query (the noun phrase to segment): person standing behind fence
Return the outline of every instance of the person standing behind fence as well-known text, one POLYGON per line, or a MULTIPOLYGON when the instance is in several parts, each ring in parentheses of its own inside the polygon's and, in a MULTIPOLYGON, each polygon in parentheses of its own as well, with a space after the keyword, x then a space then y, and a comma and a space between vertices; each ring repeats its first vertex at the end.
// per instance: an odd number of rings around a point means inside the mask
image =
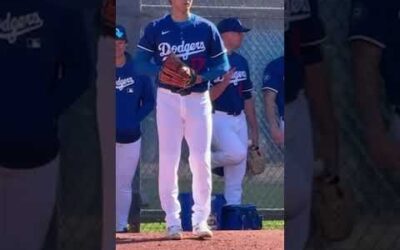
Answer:
POLYGON ((181 147, 182 139, 185 138, 188 144, 190 154, 189 163, 193 178, 192 188, 194 201, 192 221, 194 235, 201 238, 213 237, 207 223, 211 208, 211 191, 212 187, 211 166, 211 157, 212 107, 208 89, 210 81, 226 73, 229 69, 229 64, 224 46, 217 28, 209 21, 190 12, 193 0, 169 0, 172 13, 150 23, 145 29, 144 34, 138 45, 137 59, 141 62, 138 66, 139 71, 151 74, 157 74, 160 70, 164 60, 173 53, 197 73, 196 84, 190 88, 178 89, 157 80, 158 84, 156 114, 159 143, 159 191, 161 206, 166 214, 167 238, 172 239, 182 239, 182 231, 180 215, 181 208, 178 199, 178 169, 181 153, 181 147), (150 63, 153 58, 156 64, 150 63))
POLYGON ((252 144, 252 148, 258 148, 258 125, 256 117, 254 99, 252 95, 253 87, 250 77, 248 63, 246 59, 235 51, 241 47, 244 36, 250 29, 244 27, 238 18, 227 18, 219 22, 217 26, 228 52, 229 62, 232 68, 228 73, 212 82, 212 87, 210 93, 213 104, 212 164, 214 173, 220 176, 224 176, 224 184, 225 182, 224 195, 228 205, 236 205, 241 204, 242 198, 242 184, 246 171, 246 164, 248 144, 248 130, 246 118, 250 125, 250 132, 252 144))
POLYGON ((135 174, 140 156, 141 137, 140 124, 147 115, 153 110, 154 104, 154 99, 151 81, 147 76, 139 75, 134 71, 134 62, 130 55, 126 52, 127 42, 127 36, 125 28, 121 25, 117 25, 115 31, 116 69, 116 80, 115 84, 116 98, 116 232, 124 232, 128 231, 128 218, 131 205, 132 195, 132 181, 135 174))
POLYGON ((284 145, 284 82, 284 58, 285 57, 281 56, 268 64, 265 69, 263 77, 263 84, 262 88, 264 95, 264 102, 266 118, 268 122, 269 126, 270 133, 275 144, 282 148, 284 145))

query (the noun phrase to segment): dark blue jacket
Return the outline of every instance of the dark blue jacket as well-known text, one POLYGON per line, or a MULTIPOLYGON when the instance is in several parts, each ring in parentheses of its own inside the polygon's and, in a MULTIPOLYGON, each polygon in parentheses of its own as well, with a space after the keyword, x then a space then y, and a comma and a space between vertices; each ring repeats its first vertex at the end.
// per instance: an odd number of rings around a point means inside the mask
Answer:
POLYGON ((140 122, 154 109, 154 101, 153 86, 150 79, 146 76, 136 74, 134 70, 134 63, 129 54, 126 54, 126 62, 122 68, 116 68, 116 142, 121 143, 131 143, 136 141, 141 137, 140 122))

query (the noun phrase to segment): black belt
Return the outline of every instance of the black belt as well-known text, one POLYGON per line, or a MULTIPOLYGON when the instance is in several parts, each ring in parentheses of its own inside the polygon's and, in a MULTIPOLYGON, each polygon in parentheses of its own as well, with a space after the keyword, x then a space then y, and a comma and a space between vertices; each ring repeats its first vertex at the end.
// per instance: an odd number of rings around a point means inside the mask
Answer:
POLYGON ((232 111, 226 112, 228 111, 215 110, 213 109, 212 113, 216 113, 214 112, 217 111, 225 113, 228 115, 234 116, 238 116, 243 112, 241 111, 232 111))
POLYGON ((167 86, 160 86, 160 88, 163 88, 168 90, 172 92, 173 93, 180 94, 178 95, 185 96, 190 95, 192 92, 193 91, 189 89, 185 89, 167 86))
POLYGON ((177 87, 171 86, 164 84, 163 85, 159 85, 160 88, 163 88, 169 90, 173 93, 180 94, 178 95, 185 96, 189 95, 194 92, 195 93, 202 93, 206 91, 207 91, 207 89, 203 91, 194 91, 190 88, 186 89, 184 89, 177 87))

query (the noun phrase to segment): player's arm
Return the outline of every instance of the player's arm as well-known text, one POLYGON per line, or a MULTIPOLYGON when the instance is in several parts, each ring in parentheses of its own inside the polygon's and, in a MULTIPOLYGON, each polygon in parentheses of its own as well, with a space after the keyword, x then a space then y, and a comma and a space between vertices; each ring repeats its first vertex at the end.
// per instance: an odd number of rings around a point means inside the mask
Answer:
POLYGON ((201 76, 203 80, 212 81, 221 76, 225 74, 229 71, 231 67, 229 61, 226 48, 225 48, 221 37, 216 27, 214 26, 210 26, 209 41, 210 46, 208 52, 209 59, 208 64, 208 71, 203 72, 201 76))
POLYGON ((246 80, 243 86, 242 95, 245 100, 244 103, 244 110, 248 124, 249 124, 250 132, 250 138, 252 142, 252 145, 258 147, 259 145, 259 129, 256 114, 254 95, 252 94, 253 90, 253 84, 251 80, 250 73, 247 63, 246 62, 246 66, 247 82, 246 80))
POLYGON ((276 101, 277 93, 273 90, 268 89, 264 90, 264 103, 266 115, 266 118, 269 125, 269 128, 272 138, 277 145, 282 146, 283 146, 284 142, 284 135, 282 131, 278 122, 278 117, 276 116, 277 112, 277 108, 276 101))
POLYGON ((146 26, 143 36, 140 39, 137 45, 137 50, 134 57, 135 63, 135 68, 136 72, 140 72, 140 74, 151 76, 155 76, 160 71, 161 67, 160 65, 157 65, 152 62, 153 57, 156 52, 156 36, 159 31, 157 30, 156 23, 152 22, 146 26))
POLYGON ((222 81, 218 82, 214 82, 214 83, 210 90, 210 95, 211 101, 218 99, 229 85, 230 83, 230 81, 235 71, 235 68, 233 68, 230 70, 223 76, 222 81))
POLYGON ((356 100, 361 119, 364 125, 363 130, 369 152, 374 162, 384 167, 396 167, 400 166, 400 159, 398 151, 400 145, 396 145, 389 140, 381 109, 381 100, 380 96, 384 87, 383 80, 380 73, 379 67, 382 55, 382 48, 365 41, 358 40, 351 43, 353 71, 353 75, 356 88, 356 100))
MULTIPOLYGON (((283 79, 282 75, 275 73, 274 66, 275 64, 269 64, 266 68, 264 74, 263 79, 263 87, 262 87, 264 98, 264 103, 266 115, 267 122, 268 122, 271 135, 275 143, 280 146, 283 146, 284 142, 284 135, 280 127, 280 124, 278 123, 277 110, 276 100, 278 92, 278 89, 281 89, 283 83, 283 79)), ((280 71, 282 69, 276 69, 280 71)))
POLYGON ((257 120, 256 116, 255 103, 254 98, 252 95, 251 97, 245 100, 244 106, 244 110, 246 117, 248 123, 250 128, 250 137, 252 144, 253 145, 258 147, 259 145, 259 129, 257 120))
POLYGON ((61 15, 60 21, 57 25, 57 34, 55 34, 58 48, 58 60, 60 64, 58 78, 52 91, 52 97, 53 109, 56 116, 61 114, 78 99, 81 95, 88 87, 91 81, 95 80, 95 71, 96 63, 92 60, 91 51, 91 47, 95 48, 96 39, 93 37, 88 38, 88 32, 85 28, 83 15, 79 11, 65 8, 60 11, 61 15), (93 44, 89 44, 90 40, 93 44))
POLYGON ((141 99, 141 106, 138 111, 137 114, 137 121, 139 122, 143 121, 148 114, 152 111, 155 105, 155 101, 153 87, 150 78, 146 77, 147 76, 142 76, 141 79, 143 82, 143 86, 142 84, 143 89, 141 99))
POLYGON ((382 49, 370 43, 359 40, 351 42, 353 76, 356 89, 356 102, 360 112, 362 120, 365 126, 365 133, 367 141, 373 142, 374 137, 384 135, 386 132, 382 114, 380 110, 380 94, 384 85, 379 70, 382 53, 382 49))
MULTIPOLYGON (((328 77, 322 51, 321 45, 325 37, 322 21, 318 18, 317 13, 313 13, 312 17, 302 22, 302 35, 301 47, 302 57, 305 64, 305 88, 307 97, 309 101, 311 118, 314 128, 314 135, 319 136, 319 139, 314 147, 317 151, 315 155, 323 160, 325 165, 325 170, 330 174, 337 174, 338 170, 338 133, 337 120, 334 113, 334 109, 331 95, 332 83, 328 77)), ((316 12, 317 6, 312 9, 316 12)))
MULTIPOLYGON (((338 133, 337 120, 335 116, 331 93, 332 86, 327 74, 324 62, 321 54, 321 61, 318 61, 307 64, 305 68, 306 84, 305 83, 307 95, 309 99, 312 119, 314 123, 315 129, 320 137, 318 150, 316 153, 317 157, 321 157, 324 161, 324 163, 327 168, 326 170, 331 172, 333 174, 337 174, 338 160, 338 133)), ((315 47, 307 49, 311 50, 320 50, 320 48, 315 47)))
POLYGON ((369 153, 375 163, 384 167, 395 167, 400 165, 400 156, 398 152, 400 145, 395 145, 388 137, 382 112, 380 108, 382 103, 380 96, 384 87, 384 83, 380 71, 380 65, 383 51, 386 46, 386 41, 388 33, 386 18, 391 12, 388 5, 373 1, 354 1, 353 9, 358 11, 353 11, 354 15, 352 19, 350 33, 352 60, 353 79, 356 89, 356 101, 363 126, 363 132, 369 153), (358 7, 363 5, 363 8, 358 7))
POLYGON ((271 130, 279 129, 279 126, 277 121, 276 112, 277 109, 276 102, 277 93, 276 92, 272 90, 267 89, 265 90, 264 91, 264 104, 266 115, 267 123, 268 121, 271 130))

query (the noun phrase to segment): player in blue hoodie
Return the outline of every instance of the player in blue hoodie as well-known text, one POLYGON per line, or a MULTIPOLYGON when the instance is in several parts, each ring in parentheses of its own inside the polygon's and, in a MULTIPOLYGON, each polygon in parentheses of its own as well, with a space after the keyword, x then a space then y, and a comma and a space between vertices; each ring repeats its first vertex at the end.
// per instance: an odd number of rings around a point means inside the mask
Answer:
POLYGON ((128 223, 128 217, 131 204, 132 191, 131 184, 133 178, 137 167, 140 155, 141 136, 140 123, 153 109, 154 105, 154 97, 150 78, 136 74, 134 70, 134 62, 131 57, 126 51, 127 41, 127 36, 124 26, 117 25, 116 30, 116 39, 115 43, 116 47, 116 84, 115 88, 116 94, 116 186, 116 232, 124 232, 128 223))

